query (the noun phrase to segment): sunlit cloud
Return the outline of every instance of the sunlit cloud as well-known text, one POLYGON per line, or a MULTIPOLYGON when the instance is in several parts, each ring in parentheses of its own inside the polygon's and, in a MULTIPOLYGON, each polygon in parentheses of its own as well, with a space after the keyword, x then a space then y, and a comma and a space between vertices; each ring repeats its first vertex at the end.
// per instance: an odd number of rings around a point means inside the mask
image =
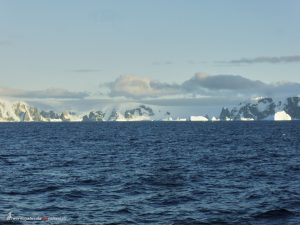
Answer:
POLYGON ((194 76, 180 84, 162 82, 148 78, 130 75, 121 76, 114 81, 104 85, 108 90, 108 97, 121 97, 137 99, 154 98, 158 99, 166 97, 192 97, 190 96, 199 97, 214 97, 218 96, 222 97, 233 98, 237 96, 249 97, 258 96, 285 96, 298 95, 300 92, 300 83, 287 82, 265 83, 258 80, 252 80, 239 75, 208 75, 204 73, 196 73, 194 76))

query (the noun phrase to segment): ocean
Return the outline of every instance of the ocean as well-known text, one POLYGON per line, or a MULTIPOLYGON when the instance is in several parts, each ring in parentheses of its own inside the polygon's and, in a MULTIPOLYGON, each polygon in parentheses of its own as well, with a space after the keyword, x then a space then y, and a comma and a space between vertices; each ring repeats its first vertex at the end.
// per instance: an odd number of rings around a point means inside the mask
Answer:
POLYGON ((300 122, 265 122, 133 122, 71 123, 0 123, 0 224, 89 224, 93 225, 102 224, 174 224, 178 225, 193 224, 300 224, 300 122))

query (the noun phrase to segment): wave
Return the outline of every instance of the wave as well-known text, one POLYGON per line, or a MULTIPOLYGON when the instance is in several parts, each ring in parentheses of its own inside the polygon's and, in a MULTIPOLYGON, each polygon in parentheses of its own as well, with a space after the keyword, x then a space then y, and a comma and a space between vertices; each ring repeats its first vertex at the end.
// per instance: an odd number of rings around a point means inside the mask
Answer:
POLYGON ((280 209, 277 209, 271 210, 261 213, 258 214, 254 216, 255 218, 260 219, 277 219, 289 217, 294 215, 294 213, 286 209, 282 209, 284 208, 280 209))

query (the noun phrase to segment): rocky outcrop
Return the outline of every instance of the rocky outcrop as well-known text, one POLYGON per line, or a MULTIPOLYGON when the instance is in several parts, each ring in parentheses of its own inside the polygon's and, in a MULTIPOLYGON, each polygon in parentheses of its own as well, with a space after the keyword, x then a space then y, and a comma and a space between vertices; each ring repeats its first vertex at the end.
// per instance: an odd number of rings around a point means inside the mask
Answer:
POLYGON ((70 112, 66 111, 62 113, 61 112, 60 118, 62 122, 80 121, 82 121, 82 118, 80 116, 76 116, 78 115, 74 112, 70 112))
POLYGON ((225 121, 230 119, 231 118, 231 114, 228 108, 225 108, 223 107, 219 117, 221 119, 219 120, 225 121))
POLYGON ((82 121, 85 122, 97 122, 104 121, 105 113, 104 113, 101 111, 92 112, 94 111, 90 112, 88 115, 84 115, 82 121))
POLYGON ((127 119, 132 119, 139 116, 150 116, 148 117, 154 116, 154 113, 152 109, 151 108, 144 105, 140 105, 139 107, 133 109, 127 110, 125 111, 124 116, 127 119))
POLYGON ((61 115, 57 113, 52 110, 48 112, 45 111, 41 111, 40 113, 42 117, 50 121, 51 120, 59 120, 61 115))
POLYGON ((284 111, 290 115, 293 119, 300 119, 300 97, 289 97, 288 99, 287 97, 287 102, 286 102, 284 107, 284 111))
POLYGON ((263 98, 265 99, 260 99, 255 103, 247 103, 234 111, 231 116, 233 120, 240 120, 243 118, 247 118, 255 120, 262 120, 270 115, 274 115, 275 111, 276 105, 271 98, 263 98))

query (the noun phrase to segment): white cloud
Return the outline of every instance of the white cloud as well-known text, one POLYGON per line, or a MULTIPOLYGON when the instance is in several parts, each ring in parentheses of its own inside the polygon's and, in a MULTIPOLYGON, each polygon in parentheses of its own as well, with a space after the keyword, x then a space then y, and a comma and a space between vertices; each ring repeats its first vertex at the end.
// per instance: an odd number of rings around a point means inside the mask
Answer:
POLYGON ((108 84, 109 92, 109 96, 113 97, 117 96, 121 96, 134 98, 151 97, 158 97, 168 95, 176 94, 178 91, 179 86, 175 84, 169 84, 156 81, 150 79, 131 75, 127 75, 125 76, 121 76, 115 80, 115 81, 108 84))

